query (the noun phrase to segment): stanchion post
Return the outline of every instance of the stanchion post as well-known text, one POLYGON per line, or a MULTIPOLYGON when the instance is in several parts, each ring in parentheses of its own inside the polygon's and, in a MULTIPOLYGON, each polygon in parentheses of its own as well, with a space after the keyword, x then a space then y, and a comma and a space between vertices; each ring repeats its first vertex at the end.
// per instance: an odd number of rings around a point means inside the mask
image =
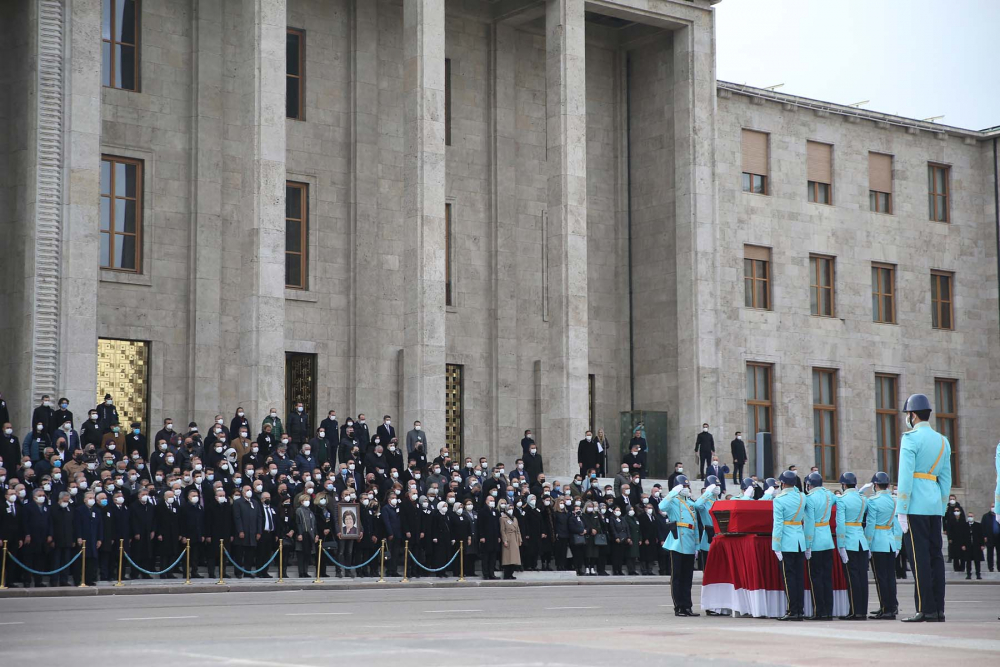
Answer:
POLYGON ((123 567, 124 543, 124 539, 119 539, 120 547, 119 551, 118 576, 118 580, 114 587, 122 587, 123 585, 122 581, 123 567))
POLYGON ((404 556, 403 573, 403 577, 400 583, 406 583, 409 581, 407 577, 407 568, 408 564, 409 556, 408 546, 409 540, 404 541, 404 556))
POLYGON ((460 582, 465 582, 464 571, 464 541, 460 540, 459 542, 460 548, 459 552, 460 568, 460 576, 458 580, 460 582))
POLYGON ((186 575, 185 585, 191 585, 190 572, 190 538, 186 538, 185 549, 186 575))
POLYGON ((86 540, 81 540, 81 569, 80 584, 77 586, 81 588, 87 587, 86 582, 86 540))
POLYGON ((317 560, 316 569, 316 578, 313 583, 315 584, 322 583, 322 580, 320 576, 321 568, 321 561, 323 554, 323 543, 321 539, 318 544, 317 560))
POLYGON ((283 576, 283 540, 279 537, 278 543, 279 549, 278 548, 279 571, 277 581, 278 584, 283 582, 282 574, 283 576))
POLYGON ((378 581, 380 584, 385 582, 384 574, 385 568, 386 546, 386 540, 383 538, 380 551, 380 577, 378 581))
POLYGON ((2 562, 0 562, 0 590, 6 589, 7 587, 5 583, 6 566, 7 554, 7 542, 5 539, 2 544, 3 550, 2 558, 2 562))
POLYGON ((221 538, 219 541, 219 572, 220 576, 217 585, 224 585, 224 542, 221 538))

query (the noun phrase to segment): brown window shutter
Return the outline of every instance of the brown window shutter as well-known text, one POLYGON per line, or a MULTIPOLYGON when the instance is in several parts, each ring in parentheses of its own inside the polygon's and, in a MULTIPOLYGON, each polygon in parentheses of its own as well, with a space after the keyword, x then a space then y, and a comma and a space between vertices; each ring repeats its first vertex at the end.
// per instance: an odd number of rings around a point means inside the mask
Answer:
POLYGON ((885 193, 892 193, 892 156, 879 153, 869 152, 869 189, 872 190, 885 193))
POLYGON ((832 184, 832 146, 829 144, 807 141, 807 180, 827 184, 832 184))
POLYGON ((766 247, 746 244, 744 247, 744 259, 766 261, 770 261, 770 248, 766 247))
POLYGON ((768 155, 768 137, 766 133, 743 129, 742 134, 742 172, 763 175, 767 175, 768 155))

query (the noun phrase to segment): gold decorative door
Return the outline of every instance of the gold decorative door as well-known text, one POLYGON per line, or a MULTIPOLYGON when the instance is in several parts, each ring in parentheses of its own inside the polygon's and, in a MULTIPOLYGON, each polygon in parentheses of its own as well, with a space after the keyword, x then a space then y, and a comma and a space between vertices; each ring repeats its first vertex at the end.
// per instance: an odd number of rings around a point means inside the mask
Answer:
POLYGON ((464 458, 462 432, 463 404, 463 366, 456 364, 446 364, 446 404, 445 441, 453 461, 459 461, 464 458))
POLYGON ((118 410, 119 420, 124 432, 132 422, 140 422, 143 433, 148 434, 149 376, 150 344, 145 341, 135 341, 118 339, 100 338, 98 342, 98 362, 96 396, 96 405, 103 404, 105 394, 110 393, 118 410))
POLYGON ((285 405, 285 410, 281 417, 284 421, 293 409, 296 401, 302 401, 310 419, 309 428, 311 433, 317 423, 315 414, 316 378, 316 354, 286 352, 285 405))

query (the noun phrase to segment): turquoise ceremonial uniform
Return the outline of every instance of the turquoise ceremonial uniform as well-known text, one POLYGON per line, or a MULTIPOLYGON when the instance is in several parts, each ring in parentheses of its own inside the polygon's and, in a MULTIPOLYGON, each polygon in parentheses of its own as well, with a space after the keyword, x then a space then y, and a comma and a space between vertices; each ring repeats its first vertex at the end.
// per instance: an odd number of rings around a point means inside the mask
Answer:
POLYGON ((698 547, 696 508, 688 499, 679 495, 679 491, 671 490, 659 505, 659 510, 667 515, 668 521, 677 523, 676 538, 672 531, 667 537, 663 545, 663 549, 689 555, 694 555, 698 547))
POLYGON ((710 548, 710 543, 708 537, 708 528, 714 526, 710 512, 717 498, 714 493, 706 491, 694 503, 697 514, 701 520, 703 528, 698 544, 698 550, 707 552, 710 548))
POLYGON ((901 549, 902 535, 901 527, 896 517, 896 501, 888 490, 878 491, 867 503, 867 518, 864 530, 864 534, 872 552, 880 553, 891 552, 897 552, 901 549))
POLYGON ((755 499, 752 497, 746 497, 741 494, 737 497, 731 499, 734 501, 751 501, 755 499))
POLYGON ((851 488, 846 490, 837 501, 837 546, 852 551, 869 551, 869 543, 865 536, 863 525, 868 503, 866 498, 860 494, 856 488, 851 488))
POLYGON ((806 497, 794 487, 790 487, 778 493, 773 502, 772 550, 776 552, 804 552, 806 548, 806 542, 803 527, 806 497))
POLYGON ((813 551, 822 551, 834 549, 834 543, 830 525, 831 518, 836 509, 837 498, 832 492, 825 488, 815 488, 806 495, 806 512, 803 526, 807 548, 813 551))
POLYGON ((947 438, 937 432, 926 422, 919 422, 915 428, 903 434, 901 442, 897 491, 898 499, 897 514, 909 515, 944 516, 951 490, 952 476, 950 462, 951 448, 947 438))

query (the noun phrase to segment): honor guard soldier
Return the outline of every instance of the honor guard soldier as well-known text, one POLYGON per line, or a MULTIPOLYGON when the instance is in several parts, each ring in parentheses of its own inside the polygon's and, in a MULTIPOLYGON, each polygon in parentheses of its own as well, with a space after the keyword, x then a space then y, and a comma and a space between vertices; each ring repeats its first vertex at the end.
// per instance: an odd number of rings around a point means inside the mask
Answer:
POLYGON ((807 476, 805 481, 807 492, 804 528, 806 543, 806 557, 812 596, 813 614, 808 620, 832 620, 833 602, 832 574, 834 542, 830 527, 830 519, 836 508, 836 496, 823 486, 821 473, 813 472, 807 476))
POLYGON ((928 422, 931 412, 930 400, 924 394, 914 394, 908 398, 903 408, 910 430, 902 434, 897 491, 897 516, 908 550, 915 581, 916 614, 902 620, 906 622, 944 622, 945 586, 941 523, 951 490, 952 474, 950 462, 951 448, 947 438, 935 431, 928 422))
POLYGON ((870 546, 872 565, 880 607, 878 611, 870 615, 870 619, 894 620, 898 610, 894 562, 900 548, 902 534, 896 515, 896 501, 889 490, 890 479, 887 473, 879 471, 871 478, 877 492, 868 500, 867 519, 864 532, 870 546))
POLYGON ((669 552, 671 571, 671 591, 674 607, 675 616, 701 616, 693 611, 691 592, 695 555, 698 547, 697 522, 697 511, 693 503, 689 503, 691 492, 688 478, 684 475, 678 475, 675 480, 675 485, 659 505, 659 510, 667 515, 670 531, 662 547, 669 552))
POLYGON ((777 619, 783 621, 802 621, 804 617, 804 588, 803 571, 806 547, 806 542, 803 529, 803 520, 806 512, 805 503, 806 498, 797 488, 798 477, 793 471, 787 470, 780 474, 781 489, 773 501, 772 549, 780 562, 787 600, 787 609, 785 615, 777 619))
POLYGON ((775 494, 780 490, 778 481, 775 478, 769 477, 765 479, 763 494, 759 500, 772 500, 775 494))
POLYGON ((742 494, 732 499, 738 501, 754 500, 754 492, 755 488, 753 480, 749 477, 742 480, 741 485, 742 494))
POLYGON ((867 499, 858 492, 856 475, 851 472, 845 472, 839 477, 843 495, 837 500, 837 544, 840 557, 843 563, 848 585, 849 614, 840 617, 840 620, 867 620, 868 583, 867 576, 869 553, 869 547, 863 528, 867 507, 867 499))

